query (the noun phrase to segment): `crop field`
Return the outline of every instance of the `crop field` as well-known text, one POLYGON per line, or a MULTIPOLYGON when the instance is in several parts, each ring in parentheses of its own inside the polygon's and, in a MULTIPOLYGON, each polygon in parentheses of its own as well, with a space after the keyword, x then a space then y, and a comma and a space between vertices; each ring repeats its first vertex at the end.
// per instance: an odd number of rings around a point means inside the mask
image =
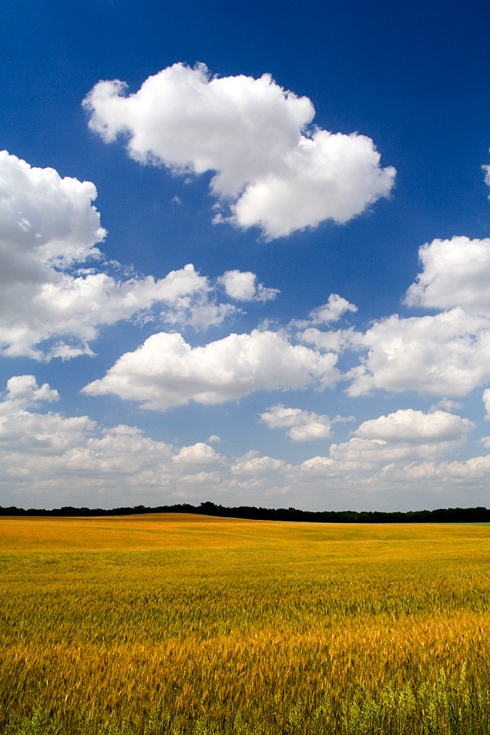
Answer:
POLYGON ((222 735, 317 735, 490 733, 490 527, 473 525, 376 525, 281 523, 212 518, 195 515, 155 515, 100 518, 0 518, 0 732, 10 735, 222 735))

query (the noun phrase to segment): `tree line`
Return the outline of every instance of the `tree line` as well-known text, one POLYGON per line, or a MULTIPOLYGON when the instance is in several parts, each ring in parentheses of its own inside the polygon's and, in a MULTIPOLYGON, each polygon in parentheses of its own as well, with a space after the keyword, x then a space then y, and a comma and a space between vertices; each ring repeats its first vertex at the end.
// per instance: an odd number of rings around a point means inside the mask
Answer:
POLYGON ((291 507, 274 509, 250 506, 227 507, 207 501, 197 506, 188 503, 150 507, 142 505, 109 509, 65 506, 57 509, 19 508, 13 506, 0 508, 0 516, 55 516, 59 517, 76 516, 88 517, 158 513, 188 513, 230 518, 257 520, 338 523, 451 523, 490 522, 490 510, 484 507, 466 508, 445 508, 433 510, 403 511, 307 511, 291 507))

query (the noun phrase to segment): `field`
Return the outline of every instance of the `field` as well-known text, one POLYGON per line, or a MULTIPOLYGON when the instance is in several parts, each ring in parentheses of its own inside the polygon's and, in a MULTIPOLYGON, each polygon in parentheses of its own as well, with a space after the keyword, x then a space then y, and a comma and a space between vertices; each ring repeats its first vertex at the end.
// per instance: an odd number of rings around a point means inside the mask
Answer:
POLYGON ((97 518, 0 518, 0 732, 9 734, 110 735, 210 735, 383 734, 490 733, 490 527, 471 525, 368 525, 273 523, 172 514, 97 518))

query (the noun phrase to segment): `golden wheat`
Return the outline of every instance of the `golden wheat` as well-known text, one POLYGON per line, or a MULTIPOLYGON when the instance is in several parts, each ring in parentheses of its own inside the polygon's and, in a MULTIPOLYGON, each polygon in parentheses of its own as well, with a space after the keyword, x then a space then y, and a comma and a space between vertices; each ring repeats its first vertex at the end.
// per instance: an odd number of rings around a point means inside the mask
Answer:
POLYGON ((0 518, 0 728, 7 733, 229 733, 361 733, 490 732, 488 687, 490 670, 490 528, 485 526, 301 524, 230 520, 171 514, 97 519, 0 518))

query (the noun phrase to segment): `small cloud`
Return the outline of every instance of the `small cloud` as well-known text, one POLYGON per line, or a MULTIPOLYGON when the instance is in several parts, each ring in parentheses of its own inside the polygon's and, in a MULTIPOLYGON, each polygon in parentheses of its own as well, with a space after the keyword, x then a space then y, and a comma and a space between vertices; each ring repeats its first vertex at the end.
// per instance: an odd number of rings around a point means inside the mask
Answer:
POLYGON ((309 331, 319 331, 311 329, 311 325, 327 324, 338 321, 342 316, 348 312, 354 313, 357 312, 357 307, 344 298, 337 294, 329 294, 327 303, 314 309, 310 312, 308 320, 293 320, 290 326, 298 328, 310 327, 309 331))
POLYGON ((277 289, 264 287, 263 284, 256 284, 257 275, 251 272, 242 272, 238 270, 225 271, 225 273, 216 280, 223 286, 227 295, 234 300, 243 301, 257 301, 264 302, 275 299, 277 294, 281 292, 277 289))
POLYGON ((194 465, 207 464, 221 460, 220 459, 220 455, 216 453, 213 448, 202 442, 199 442, 191 446, 182 447, 178 454, 173 457, 173 462, 180 464, 189 464, 194 465))
POLYGON ((6 401, 13 402, 23 407, 25 406, 34 405, 40 401, 55 402, 59 400, 59 392, 55 389, 51 389, 49 385, 45 382, 42 386, 38 386, 34 375, 23 375, 21 376, 13 376, 7 381, 6 388, 6 401))
POLYGON ((288 408, 280 404, 271 407, 259 417, 269 428, 289 427, 287 434, 293 441, 302 442, 328 438, 331 434, 331 422, 328 416, 318 414, 295 408, 288 408))
POLYGON ((346 423, 354 421, 356 421, 356 417, 354 416, 343 417, 339 415, 336 415, 331 421, 332 425, 334 423, 346 423))
POLYGON ((454 410, 458 410, 462 408, 462 404, 456 401, 451 400, 445 397, 443 398, 433 405, 429 409, 428 413, 433 413, 439 410, 445 411, 449 413, 454 410))
MULTIPOLYGON (((482 169, 485 173, 484 181, 486 185, 490 186, 490 165, 484 165, 483 164, 482 169)), ((490 200, 490 195, 489 198, 490 200)))
POLYGON ((330 295, 326 304, 315 309, 310 314, 310 319, 312 324, 326 324, 337 321, 347 312, 357 313, 357 307, 338 294, 330 294, 330 295))
POLYGON ((490 388, 489 390, 488 388, 484 390, 482 398, 485 406, 486 412, 485 420, 490 420, 490 388))

